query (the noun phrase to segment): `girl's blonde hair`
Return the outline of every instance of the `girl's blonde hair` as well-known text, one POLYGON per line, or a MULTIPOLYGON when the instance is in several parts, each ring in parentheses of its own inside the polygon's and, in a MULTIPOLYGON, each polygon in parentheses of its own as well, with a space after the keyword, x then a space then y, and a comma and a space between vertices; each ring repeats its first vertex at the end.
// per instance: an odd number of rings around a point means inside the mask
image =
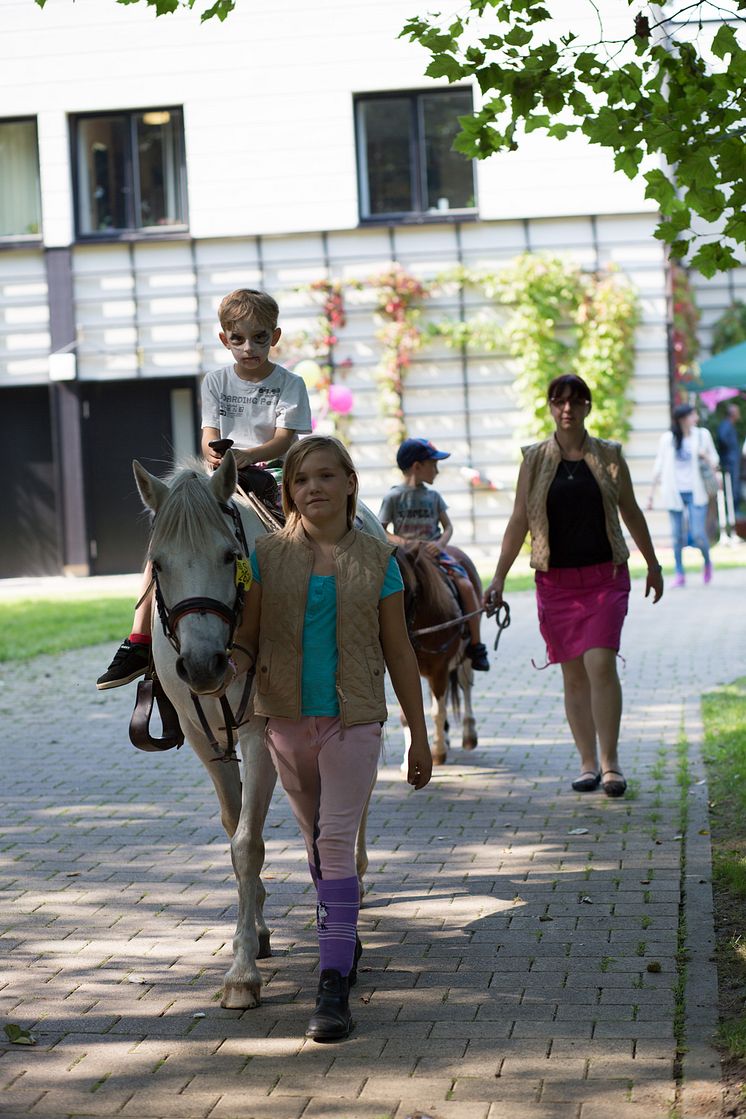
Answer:
POLYGON ((300 514, 292 496, 292 488, 303 463, 309 454, 320 451, 331 452, 348 477, 354 478, 354 487, 347 499, 347 527, 352 528, 354 524, 358 494, 358 477, 354 464, 346 447, 336 437, 316 435, 310 435, 294 443, 288 452, 284 462, 283 471, 282 499, 288 529, 292 529, 300 519, 300 514))

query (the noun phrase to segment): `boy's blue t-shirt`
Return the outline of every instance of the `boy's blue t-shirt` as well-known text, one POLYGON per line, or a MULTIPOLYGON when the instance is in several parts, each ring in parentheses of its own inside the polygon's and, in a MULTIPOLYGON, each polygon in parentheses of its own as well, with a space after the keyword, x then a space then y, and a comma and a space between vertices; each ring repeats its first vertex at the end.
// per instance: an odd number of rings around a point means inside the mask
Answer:
MULTIPOLYGON (((302 681, 301 712, 302 716, 322 716, 335 717, 340 714, 336 688, 338 654, 336 636, 337 609, 336 602, 336 577, 311 574, 304 618, 302 645, 302 681)), ((404 589, 398 564, 392 554, 389 560, 380 595, 381 599, 404 589)), ((252 575, 257 582, 262 583, 257 557, 255 551, 251 556, 252 575)))

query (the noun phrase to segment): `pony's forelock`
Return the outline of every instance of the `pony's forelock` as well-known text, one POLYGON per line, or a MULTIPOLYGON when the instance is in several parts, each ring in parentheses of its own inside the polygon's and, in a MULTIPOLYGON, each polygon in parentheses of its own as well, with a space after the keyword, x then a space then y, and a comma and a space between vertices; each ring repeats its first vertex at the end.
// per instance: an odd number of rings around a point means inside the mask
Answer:
POLYGON ((226 545, 232 546, 238 551, 236 539, 209 485, 209 476, 201 460, 195 460, 176 468, 162 480, 169 488, 168 495, 156 516, 149 546, 149 556, 162 549, 192 551, 201 550, 214 543, 216 534, 225 538, 226 545))

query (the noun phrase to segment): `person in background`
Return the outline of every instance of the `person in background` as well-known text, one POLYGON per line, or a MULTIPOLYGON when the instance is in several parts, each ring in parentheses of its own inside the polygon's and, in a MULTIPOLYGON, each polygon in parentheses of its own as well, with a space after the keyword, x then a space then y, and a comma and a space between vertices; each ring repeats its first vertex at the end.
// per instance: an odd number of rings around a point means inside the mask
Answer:
POLYGON ((384 498, 379 514, 379 519, 392 543, 399 545, 421 541, 431 557, 456 586, 462 609, 467 618, 470 640, 465 652, 475 671, 489 671, 489 664, 486 647, 481 641, 480 612, 481 604, 476 590, 463 566, 445 550, 453 534, 453 527, 447 512, 447 503, 433 485, 438 472, 438 462, 449 457, 451 453, 438 450, 428 439, 410 438, 403 441, 397 452, 397 464, 405 480, 393 487, 384 498))
POLYGON ((687 582, 683 559, 683 549, 689 541, 701 551, 703 559, 703 578, 705 585, 711 582, 713 572, 706 526, 708 499, 699 465, 700 459, 705 459, 714 471, 718 466, 718 458, 710 432, 698 427, 696 410, 691 404, 680 404, 673 409, 671 429, 660 437, 647 509, 653 509, 657 486, 661 486, 661 501, 669 513, 675 564, 674 588, 683 588, 687 582))
POLYGON ((734 513, 738 512, 741 502, 741 441, 737 426, 741 418, 740 406, 736 403, 732 402, 727 405, 726 414, 718 426, 716 434, 716 444, 723 473, 730 475, 734 513))
POLYGON ((592 792, 600 786, 608 797, 621 797, 628 787, 617 755, 623 695, 615 664, 631 586, 626 562, 629 554, 619 522, 620 515, 647 564, 646 598, 652 590, 654 603, 663 595, 663 579, 644 515, 636 500, 620 444, 591 436, 584 425, 592 407, 591 391, 581 378, 569 373, 555 378, 548 387, 547 398, 556 430, 548 439, 523 448, 523 460, 518 477, 514 509, 507 525, 495 574, 485 593, 485 607, 492 612, 502 604, 505 579, 529 531, 531 535, 531 566, 536 569, 536 593, 540 629, 547 647, 547 663, 561 665, 567 719, 580 759, 580 774, 571 784, 577 792, 592 792))

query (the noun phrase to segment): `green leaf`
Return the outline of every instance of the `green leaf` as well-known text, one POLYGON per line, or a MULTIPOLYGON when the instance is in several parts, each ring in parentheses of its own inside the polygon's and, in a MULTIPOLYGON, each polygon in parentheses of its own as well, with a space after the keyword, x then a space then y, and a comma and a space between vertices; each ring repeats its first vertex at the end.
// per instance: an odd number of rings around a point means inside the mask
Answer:
POLYGON ((728 270, 736 266, 740 263, 735 256, 732 249, 718 241, 701 245, 692 258, 690 266, 701 272, 706 278, 710 278, 720 271, 728 270))
POLYGON ((718 30, 713 40, 711 47, 712 53, 718 58, 723 59, 726 54, 733 54, 741 50, 737 41, 733 28, 727 24, 723 24, 718 30))
POLYGON ((458 60, 447 54, 440 54, 433 59, 426 69, 425 73, 429 76, 435 78, 445 77, 451 82, 459 80, 462 76, 464 71, 462 66, 458 60))
POLYGON ((212 7, 203 12, 201 16, 201 23, 216 16, 220 22, 224 21, 226 18, 235 7, 235 0, 216 0, 212 7))
POLYGON ((27 1030, 15 1023, 9 1023, 4 1026, 4 1031, 9 1040, 13 1044, 26 1045, 31 1046, 37 1043, 36 1038, 27 1030))
POLYGON ((533 37, 532 32, 519 26, 515 26, 506 36, 504 41, 512 46, 521 47, 526 45, 532 41, 533 37))
POLYGON ((657 169, 643 175, 648 183, 644 197, 657 201, 663 211, 667 212, 671 202, 676 198, 675 187, 661 170, 657 169))
POLYGON ((564 140, 569 133, 576 130, 577 126, 563 123, 556 123, 547 129, 548 135, 559 140, 564 140))
POLYGON ((628 178, 633 179, 636 177, 643 154, 641 149, 617 151, 614 161, 615 169, 622 171, 628 178))

